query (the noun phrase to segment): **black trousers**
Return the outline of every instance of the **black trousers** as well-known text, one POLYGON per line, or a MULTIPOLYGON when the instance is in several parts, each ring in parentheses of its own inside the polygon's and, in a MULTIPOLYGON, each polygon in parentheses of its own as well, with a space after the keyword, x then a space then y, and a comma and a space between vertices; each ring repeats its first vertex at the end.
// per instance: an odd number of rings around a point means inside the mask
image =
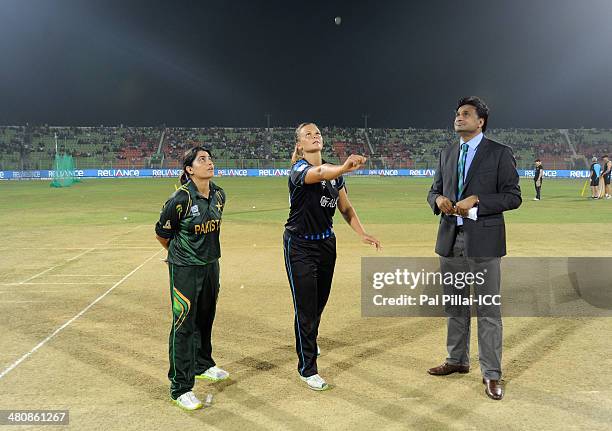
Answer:
POLYGON ((541 198, 541 185, 539 186, 538 187, 536 182, 534 182, 534 184, 536 192, 536 198, 539 199, 541 198))
POLYGON ((195 375, 200 374, 215 365, 212 355, 211 336, 219 290, 219 263, 216 261, 207 265, 199 266, 180 266, 169 264, 171 300, 173 316, 172 326, 169 338, 169 359, 170 365, 168 374, 171 384, 171 396, 174 400, 183 394, 192 390, 195 382, 195 375))
POLYGON ((298 371, 301 376, 308 377, 318 373, 317 366, 317 336, 322 313, 329 297, 336 258, 336 241, 335 237, 314 241, 303 240, 285 231, 283 239, 285 264, 293 299, 295 317, 294 326, 298 359, 298 371))

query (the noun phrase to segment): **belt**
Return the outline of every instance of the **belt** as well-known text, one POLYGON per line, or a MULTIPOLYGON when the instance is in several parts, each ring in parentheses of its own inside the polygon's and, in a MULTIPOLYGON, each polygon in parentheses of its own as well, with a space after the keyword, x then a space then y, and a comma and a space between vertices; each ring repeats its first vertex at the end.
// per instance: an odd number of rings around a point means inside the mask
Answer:
POLYGON ((325 231, 321 233, 311 234, 299 234, 295 235, 297 236, 301 239, 310 240, 320 240, 329 238, 333 236, 334 234, 333 230, 330 228, 325 231))

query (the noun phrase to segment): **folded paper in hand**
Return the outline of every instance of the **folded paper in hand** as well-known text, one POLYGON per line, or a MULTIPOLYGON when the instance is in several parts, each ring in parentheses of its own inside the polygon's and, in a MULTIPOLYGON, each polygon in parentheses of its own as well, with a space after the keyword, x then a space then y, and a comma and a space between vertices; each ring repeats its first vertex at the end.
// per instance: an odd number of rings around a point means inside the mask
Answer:
MULTIPOLYGON (((477 220, 477 213, 478 209, 477 207, 473 207, 469 209, 467 217, 463 217, 466 218, 468 218, 475 221, 477 220)), ((459 215, 455 214, 453 215, 457 216, 459 215)))

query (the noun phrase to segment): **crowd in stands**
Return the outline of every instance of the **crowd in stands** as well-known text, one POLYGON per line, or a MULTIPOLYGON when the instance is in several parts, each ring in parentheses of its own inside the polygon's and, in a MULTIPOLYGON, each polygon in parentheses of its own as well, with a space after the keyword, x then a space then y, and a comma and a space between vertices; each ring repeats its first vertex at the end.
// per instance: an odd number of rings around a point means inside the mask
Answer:
MULTIPOLYGON (((105 168, 178 167, 184 151, 196 144, 212 148, 219 167, 274 167, 287 165, 295 143, 295 128, 226 128, 114 127, 0 126, 0 170, 13 169, 50 169, 56 151, 72 155, 80 168, 105 168)), ((364 154, 377 163, 376 167, 395 168, 431 168, 436 166, 440 149, 457 138, 452 129, 376 129, 325 127, 321 129, 325 140, 323 155, 326 160, 338 162, 352 153, 364 154)), ((574 166, 576 159, 583 156, 589 158, 612 151, 612 129, 492 129, 487 132, 488 136, 512 147, 519 167, 531 167, 535 158, 540 158, 547 168, 565 169, 584 166, 574 166)))

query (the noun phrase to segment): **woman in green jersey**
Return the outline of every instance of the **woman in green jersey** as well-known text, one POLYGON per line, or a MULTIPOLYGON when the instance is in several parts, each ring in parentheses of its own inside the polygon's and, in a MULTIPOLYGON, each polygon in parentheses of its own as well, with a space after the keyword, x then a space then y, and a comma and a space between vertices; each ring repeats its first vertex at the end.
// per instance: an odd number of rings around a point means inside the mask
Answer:
POLYGON ((219 236, 222 215, 225 203, 225 192, 210 180, 214 175, 214 166, 210 150, 198 146, 185 153, 181 178, 181 186, 165 203, 155 229, 158 241, 167 249, 173 319, 169 340, 169 356, 170 366, 168 376, 171 382, 170 393, 172 399, 182 408, 189 410, 201 408, 202 404, 192 391, 196 378, 216 381, 228 378, 230 374, 217 367, 212 357, 211 333, 219 290, 219 265, 220 251, 219 236))

